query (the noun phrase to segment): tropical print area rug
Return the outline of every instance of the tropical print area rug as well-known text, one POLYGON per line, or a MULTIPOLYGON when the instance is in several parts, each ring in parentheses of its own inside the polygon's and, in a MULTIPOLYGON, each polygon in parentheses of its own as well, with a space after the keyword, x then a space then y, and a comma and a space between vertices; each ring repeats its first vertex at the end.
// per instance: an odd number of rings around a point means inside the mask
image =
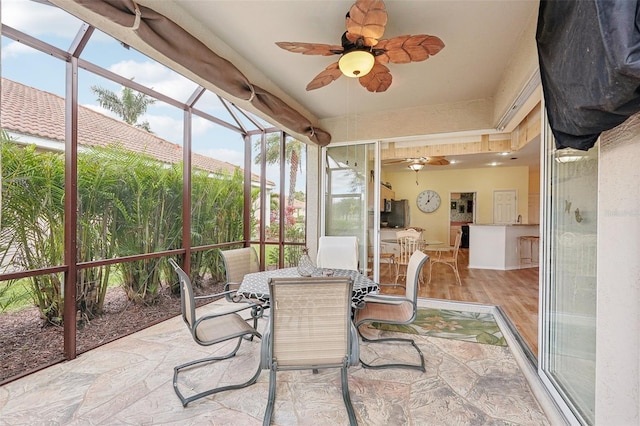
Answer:
POLYGON ((501 346, 507 346, 505 339, 492 314, 486 313, 463 312, 459 311, 424 308, 419 308, 416 319, 412 325, 395 325, 372 323, 373 327, 380 330, 400 332, 479 343, 501 346))

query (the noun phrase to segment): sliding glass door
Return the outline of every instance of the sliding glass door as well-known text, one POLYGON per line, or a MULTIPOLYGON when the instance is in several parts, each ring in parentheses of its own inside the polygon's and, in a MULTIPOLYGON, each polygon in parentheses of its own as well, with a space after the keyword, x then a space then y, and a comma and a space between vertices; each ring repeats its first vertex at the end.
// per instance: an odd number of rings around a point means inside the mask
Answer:
POLYGON ((324 162, 325 173, 324 190, 324 215, 323 234, 339 236, 346 235, 358 237, 359 245, 359 269, 365 273, 370 267, 369 260, 371 248, 373 244, 373 228, 378 225, 374 223, 373 204, 375 197, 373 180, 375 175, 375 142, 365 144, 338 146, 326 148, 324 162))
POLYGON ((548 386, 565 405, 582 423, 593 425, 595 402, 596 306, 596 252, 597 228, 598 144, 587 152, 572 150, 555 150, 552 136, 549 130, 545 145, 547 154, 545 160, 545 200, 549 200, 544 209, 546 218, 545 243, 545 259, 543 273, 543 291, 541 301, 541 346, 540 366, 541 374, 548 386))

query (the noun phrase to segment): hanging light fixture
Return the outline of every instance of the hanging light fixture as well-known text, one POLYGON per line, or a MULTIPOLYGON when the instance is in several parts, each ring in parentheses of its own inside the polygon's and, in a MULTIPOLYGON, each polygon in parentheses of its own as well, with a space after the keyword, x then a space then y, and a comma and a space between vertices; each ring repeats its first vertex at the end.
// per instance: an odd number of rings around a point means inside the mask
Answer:
POLYGON ((408 168, 416 172, 416 185, 419 185, 418 178, 418 172, 424 168, 424 163, 418 161, 414 161, 408 165, 408 168))
POLYGON ((354 50, 342 55, 338 62, 339 68, 345 76, 354 78, 363 76, 368 74, 374 66, 375 60, 373 54, 365 50, 354 50))

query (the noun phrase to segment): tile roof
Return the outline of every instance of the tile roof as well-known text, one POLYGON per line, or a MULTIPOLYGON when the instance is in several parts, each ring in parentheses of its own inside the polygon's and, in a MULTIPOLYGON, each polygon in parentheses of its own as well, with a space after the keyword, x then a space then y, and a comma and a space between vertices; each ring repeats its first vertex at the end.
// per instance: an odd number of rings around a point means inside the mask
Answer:
MULTIPOLYGON (((57 95, 2 78, 2 91, 0 119, 0 126, 6 130, 64 143, 65 137, 65 99, 57 95)), ((87 146, 107 146, 117 142, 130 151, 146 154, 163 162, 172 164, 182 162, 182 146, 167 141, 153 134, 90 109, 79 105, 78 145, 87 146)), ((233 173, 239 166, 199 154, 193 152, 192 167, 215 173, 233 173)), ((259 176, 252 173, 252 181, 259 181, 259 176)))

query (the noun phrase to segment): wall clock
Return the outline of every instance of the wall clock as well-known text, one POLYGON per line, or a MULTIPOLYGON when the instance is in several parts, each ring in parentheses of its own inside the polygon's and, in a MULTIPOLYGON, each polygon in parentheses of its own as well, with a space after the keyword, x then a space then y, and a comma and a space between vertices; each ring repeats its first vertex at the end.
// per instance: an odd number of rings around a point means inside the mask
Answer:
POLYGON ((423 190, 417 197, 416 201, 418 208, 422 211, 426 213, 430 213, 435 211, 440 205, 441 201, 440 197, 438 193, 432 190, 423 190))

